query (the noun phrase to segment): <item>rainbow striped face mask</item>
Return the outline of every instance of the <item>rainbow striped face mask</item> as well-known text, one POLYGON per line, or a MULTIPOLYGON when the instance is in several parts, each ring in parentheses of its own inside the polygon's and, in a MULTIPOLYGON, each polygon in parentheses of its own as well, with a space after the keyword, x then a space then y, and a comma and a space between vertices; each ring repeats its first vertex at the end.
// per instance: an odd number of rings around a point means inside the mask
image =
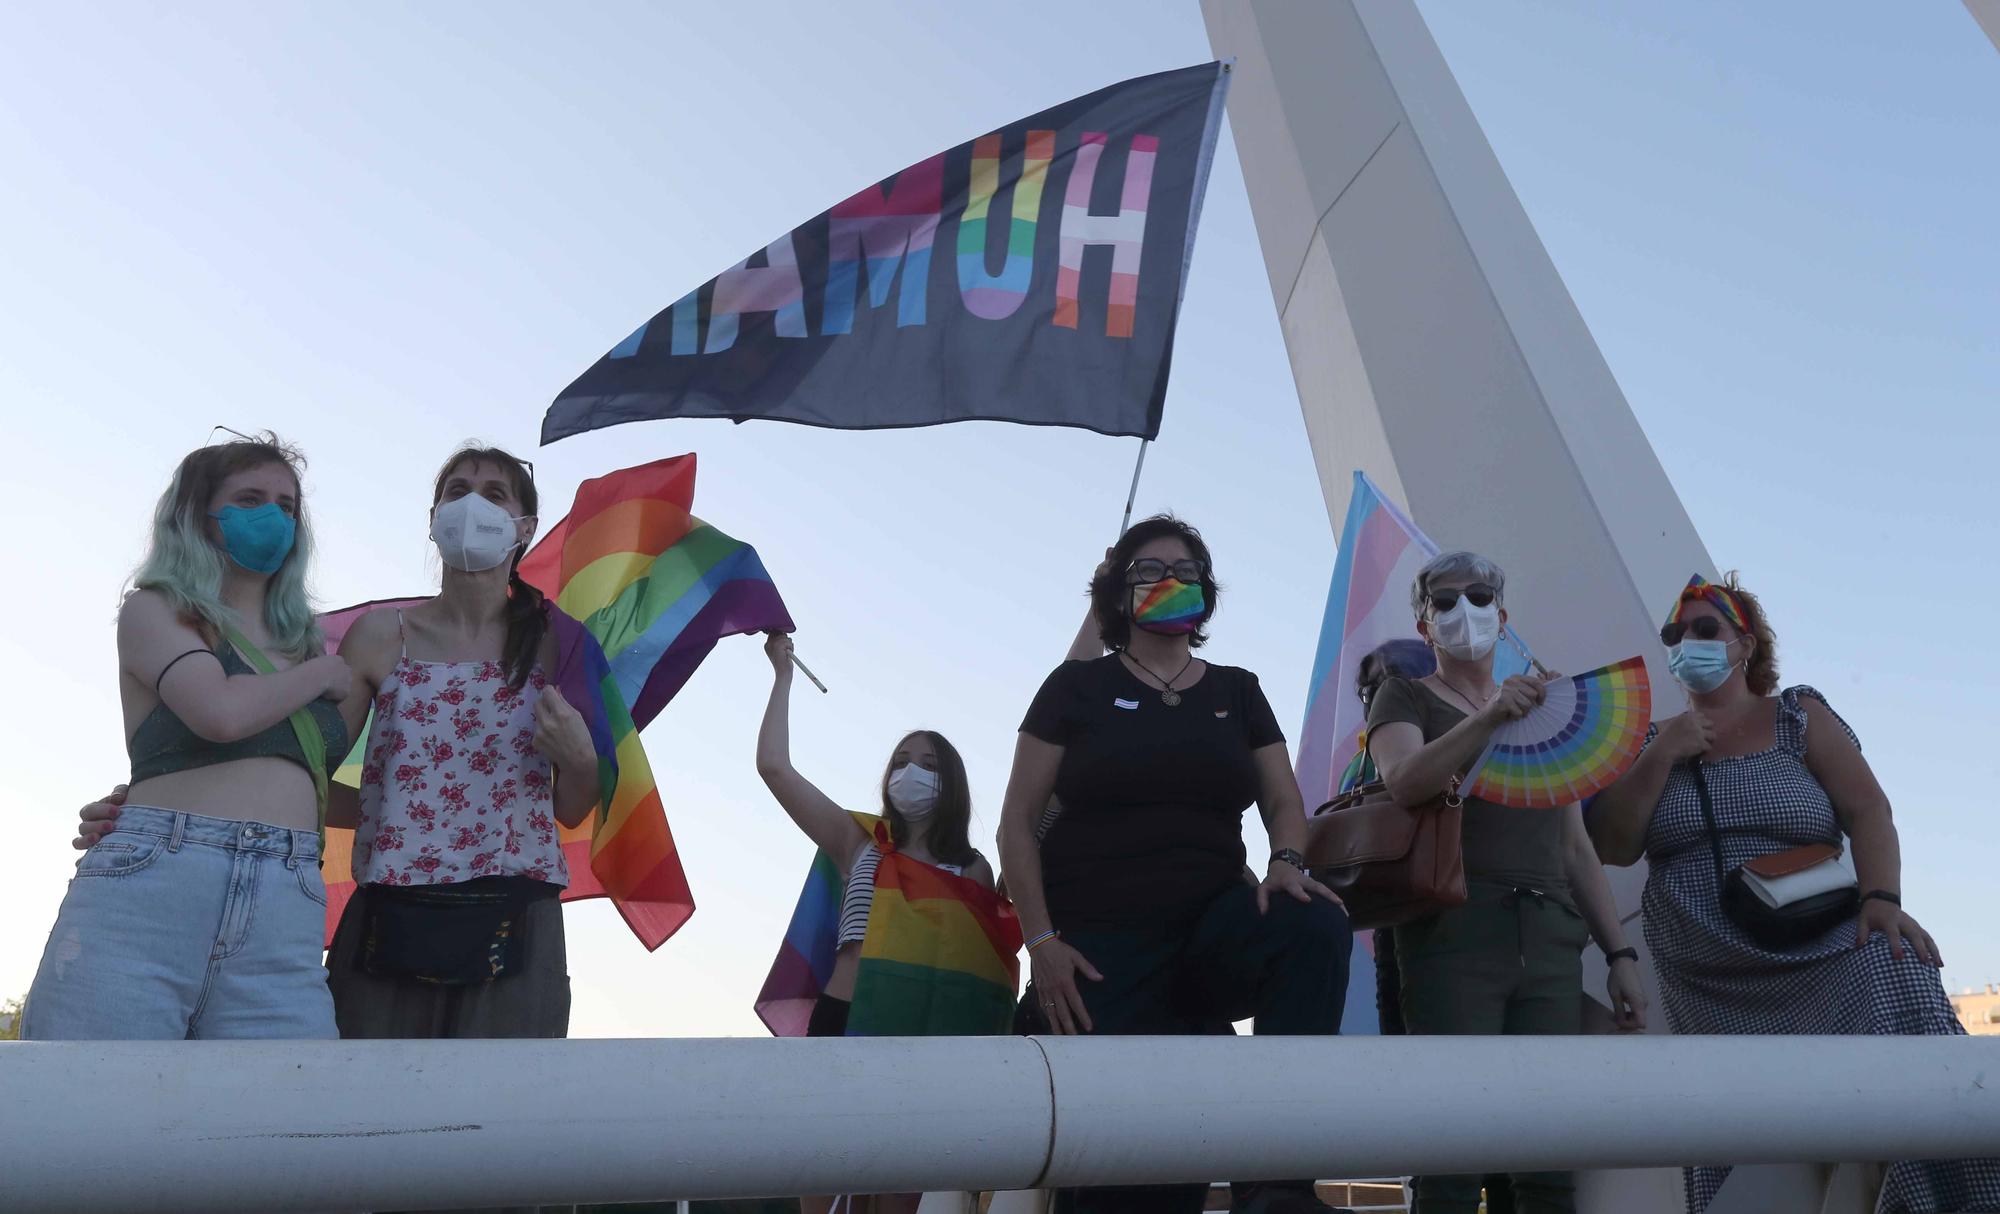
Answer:
POLYGON ((1191 633, 1197 628, 1206 605, 1203 587, 1198 583, 1186 583, 1170 576, 1157 582, 1137 584, 1131 587, 1131 620, 1137 627, 1154 633, 1174 635, 1191 633))

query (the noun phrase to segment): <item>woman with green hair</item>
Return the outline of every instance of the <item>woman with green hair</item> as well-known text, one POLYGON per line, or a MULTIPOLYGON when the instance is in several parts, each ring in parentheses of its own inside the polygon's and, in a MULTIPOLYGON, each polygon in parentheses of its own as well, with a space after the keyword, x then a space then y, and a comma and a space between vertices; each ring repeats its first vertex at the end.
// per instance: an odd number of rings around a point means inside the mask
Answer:
POLYGON ((119 684, 131 769, 129 792, 115 828, 83 856, 63 901, 23 1014, 24 1039, 333 1038, 337 1033, 319 951, 327 899, 319 868, 327 777, 348 751, 349 725, 340 706, 353 686, 347 663, 324 649, 305 586, 312 550, 296 450, 269 435, 203 447, 183 458, 155 511, 151 542, 117 618, 119 684))

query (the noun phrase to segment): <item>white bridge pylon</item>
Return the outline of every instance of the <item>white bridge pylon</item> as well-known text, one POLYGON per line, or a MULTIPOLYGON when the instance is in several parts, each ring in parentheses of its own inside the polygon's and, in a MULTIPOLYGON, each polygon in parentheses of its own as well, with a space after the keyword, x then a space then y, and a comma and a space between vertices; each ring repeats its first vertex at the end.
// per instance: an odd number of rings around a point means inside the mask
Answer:
MULTIPOLYGON (((1665 669, 1656 621, 1692 572, 1714 577, 1714 565, 1412 0, 1201 0, 1214 54, 1236 60, 1227 110, 1332 527, 1345 518, 1354 468, 1366 471, 1440 547, 1484 552, 1507 570, 1511 620, 1549 669, 1582 671, 1637 654, 1646 659, 1657 719, 1682 711, 1684 697, 1665 669)), ((1579 1209, 1634 1214, 1680 1209, 1678 1177, 1580 1178, 1579 1209)), ((1645 867, 1611 871, 1612 890, 1650 981, 1650 965, 1637 924, 1645 867)), ((1602 991, 1606 965, 1594 947, 1585 954, 1585 990, 1602 991)), ((1665 1030, 1655 989, 1652 1031, 1665 1030)))

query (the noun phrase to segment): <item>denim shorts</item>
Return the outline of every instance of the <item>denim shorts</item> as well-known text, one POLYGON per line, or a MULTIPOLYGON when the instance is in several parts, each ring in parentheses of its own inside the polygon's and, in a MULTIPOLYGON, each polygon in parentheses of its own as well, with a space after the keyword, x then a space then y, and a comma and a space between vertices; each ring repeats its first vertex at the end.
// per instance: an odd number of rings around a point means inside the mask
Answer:
POLYGON ((330 1039, 337 1036, 322 956, 326 910, 318 835, 251 821, 230 820, 128 804, 111 832, 83 855, 67 890, 23 1012, 22 1037, 41 1040, 330 1039))

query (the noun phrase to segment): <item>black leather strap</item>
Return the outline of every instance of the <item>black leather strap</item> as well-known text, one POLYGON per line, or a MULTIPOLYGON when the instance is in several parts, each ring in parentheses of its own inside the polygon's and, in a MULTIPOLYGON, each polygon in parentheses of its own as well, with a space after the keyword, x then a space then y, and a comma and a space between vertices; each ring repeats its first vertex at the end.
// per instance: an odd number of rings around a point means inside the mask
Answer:
POLYGON ((1720 832, 1713 810, 1711 796, 1702 771, 1702 764, 1700 758, 1690 758, 1687 762, 1697 789, 1700 805, 1706 826, 1715 868, 1718 896, 1722 893, 1726 883, 1725 878, 1726 874, 1720 842, 1720 832))
POLYGON ((1294 849, 1284 847, 1273 852, 1270 858, 1271 862, 1282 861, 1302 871, 1307 870, 1307 864, 1304 855, 1294 849))
POLYGON ((1902 905, 1899 895, 1886 890, 1877 889, 1869 891, 1861 896, 1861 901, 1876 900, 1884 901, 1899 907, 1902 905))
POLYGON ((185 658, 201 654, 215 655, 212 650, 204 648, 198 648, 186 651, 178 655, 167 663, 156 677, 155 690, 157 696, 165 675, 177 664, 185 658))

